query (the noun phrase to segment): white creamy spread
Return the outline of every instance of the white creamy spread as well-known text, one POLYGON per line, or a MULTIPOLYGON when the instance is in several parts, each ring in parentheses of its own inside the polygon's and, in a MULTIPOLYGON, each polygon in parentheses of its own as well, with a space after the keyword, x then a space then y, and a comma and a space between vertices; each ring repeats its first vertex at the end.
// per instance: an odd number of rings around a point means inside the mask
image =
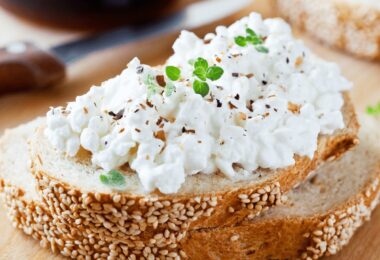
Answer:
POLYGON ((312 157, 317 148, 318 134, 330 134, 344 126, 341 110, 343 103, 342 91, 350 89, 351 83, 341 76, 339 68, 334 64, 317 59, 300 41, 294 39, 288 25, 280 19, 262 20, 258 14, 251 14, 228 27, 218 26, 215 34, 209 34, 202 40, 191 32, 183 31, 173 45, 174 53, 163 67, 156 68, 141 64, 136 57, 120 75, 103 83, 100 87, 92 87, 88 93, 78 97, 64 108, 60 107, 51 109, 47 114, 46 136, 53 146, 71 156, 75 156, 81 147, 92 153, 92 163, 106 171, 128 164, 137 174, 144 188, 148 192, 157 188, 164 193, 173 193, 179 190, 187 175, 200 174, 213 174, 218 171, 230 178, 245 178, 259 167, 273 169, 289 166, 295 163, 294 154, 312 157), (221 77, 214 81, 206 79, 210 92, 204 97, 194 92, 192 85, 195 79, 192 62, 200 57, 207 59, 209 66, 217 65, 224 71, 221 77), (252 43, 242 47, 235 43, 235 36, 245 36, 248 27, 263 39, 263 45, 269 52, 259 52, 252 43), (179 81, 170 81, 165 72, 165 65, 177 66, 182 72, 179 81), (164 81, 172 90, 157 85, 165 76, 164 81), (149 80, 153 81, 156 87, 152 89, 149 80))

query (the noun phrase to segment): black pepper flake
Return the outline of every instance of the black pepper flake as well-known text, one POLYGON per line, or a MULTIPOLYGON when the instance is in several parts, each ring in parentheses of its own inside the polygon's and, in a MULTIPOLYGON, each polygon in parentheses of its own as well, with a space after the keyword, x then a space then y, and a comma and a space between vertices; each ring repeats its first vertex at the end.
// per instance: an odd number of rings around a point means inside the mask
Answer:
POLYGON ((182 129, 182 133, 195 134, 195 130, 193 129, 186 129, 183 125, 182 129))
POLYGON ((146 120, 145 124, 148 125, 149 125, 149 120, 146 120))
POLYGON ((165 79, 163 75, 157 75, 156 78, 156 80, 159 86, 163 87, 167 86, 166 85, 165 79))
POLYGON ((218 99, 216 99, 217 105, 218 108, 222 107, 222 102, 218 99))
POLYGON ((236 94, 234 98, 237 100, 241 99, 240 98, 240 95, 238 94, 236 94))
POLYGON ((144 69, 143 66, 139 66, 137 67, 136 68, 136 73, 139 74, 143 73, 144 69))
POLYGON ((133 112, 135 113, 139 112, 139 109, 137 109, 133 112))
POLYGON ((270 105, 266 104, 265 107, 268 109, 270 109, 270 105))
POLYGON ((290 61, 288 57, 286 58, 286 62, 288 65, 290 61))
POLYGON ((273 111, 278 112, 278 109, 276 108, 273 109, 275 110, 273 111))
POLYGON ((105 141, 104 145, 105 144, 106 147, 108 145, 108 141, 105 141))
POLYGON ((239 54, 234 54, 231 56, 235 58, 243 55, 241 54, 243 53, 237 53, 239 54))
POLYGON ((200 140, 197 141, 199 144, 203 142, 200 140))
POLYGON ((157 127, 159 125, 160 125, 163 120, 163 119, 161 116, 156 122, 157 127))
POLYGON ((233 74, 232 72, 232 76, 235 77, 239 77, 239 73, 234 72, 233 74))
POLYGON ((262 84, 265 85, 267 85, 268 82, 264 80, 262 80, 262 84))
POLYGON ((122 118, 124 113, 124 109, 121 109, 120 111, 115 114, 113 111, 108 112, 109 115, 112 116, 114 120, 118 120, 122 118))
POLYGON ((146 100, 146 104, 151 108, 153 107, 153 104, 148 100, 146 100))
POLYGON ((225 89, 221 86, 216 86, 217 89, 221 90, 225 89))
POLYGON ((141 130, 137 128, 135 128, 135 131, 139 133, 141 132, 141 130))
POLYGON ((253 100, 249 100, 249 101, 246 107, 247 107, 247 109, 251 112, 253 112, 253 105, 254 101, 253 100))
POLYGON ((236 109, 237 107, 235 105, 230 102, 228 102, 229 108, 232 109, 236 109))

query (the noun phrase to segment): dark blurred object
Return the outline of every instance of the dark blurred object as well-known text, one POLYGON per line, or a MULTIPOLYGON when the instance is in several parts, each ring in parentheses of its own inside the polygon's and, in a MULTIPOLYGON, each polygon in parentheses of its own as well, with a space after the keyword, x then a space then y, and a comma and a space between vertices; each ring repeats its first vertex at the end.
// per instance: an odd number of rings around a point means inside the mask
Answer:
POLYGON ((135 24, 153 21, 174 12, 183 7, 190 0, 95 0, 0 0, 0 5, 14 13, 22 17, 35 22, 50 26, 73 29, 94 30, 104 29, 124 24, 135 24))

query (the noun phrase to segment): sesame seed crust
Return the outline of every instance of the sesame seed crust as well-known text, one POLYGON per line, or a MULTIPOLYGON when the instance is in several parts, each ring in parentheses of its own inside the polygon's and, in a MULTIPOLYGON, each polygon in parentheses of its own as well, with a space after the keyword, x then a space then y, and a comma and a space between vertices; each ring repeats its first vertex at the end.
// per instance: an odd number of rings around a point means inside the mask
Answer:
POLYGON ((330 45, 344 50, 360 57, 379 60, 380 58, 380 13, 379 9, 374 8, 364 3, 356 5, 339 1, 324 0, 320 1, 298 0, 276 0, 276 6, 280 14, 293 24, 311 34, 320 40, 330 45), (319 31, 314 29, 319 27, 319 31))
POLYGON ((190 259, 206 259, 209 252, 213 252, 213 256, 218 259, 315 259, 335 254, 341 250, 348 243, 355 232, 364 222, 369 220, 372 210, 378 205, 380 196, 380 164, 374 173, 368 177, 367 181, 362 187, 360 192, 352 195, 326 212, 315 213, 311 215, 299 216, 262 217, 252 219, 248 218, 235 226, 203 230, 194 230, 189 232, 188 237, 181 241, 182 249, 187 252, 190 259), (213 243, 213 239, 218 239, 218 244, 213 243))

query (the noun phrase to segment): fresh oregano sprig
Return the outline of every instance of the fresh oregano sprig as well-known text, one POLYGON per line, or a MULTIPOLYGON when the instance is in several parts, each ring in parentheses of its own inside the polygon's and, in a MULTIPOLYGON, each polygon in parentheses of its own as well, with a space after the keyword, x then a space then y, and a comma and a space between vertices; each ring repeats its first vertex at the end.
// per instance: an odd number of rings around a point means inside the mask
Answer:
POLYGON ((260 36, 255 33, 255 31, 250 28, 246 28, 246 34, 245 36, 241 36, 241 35, 234 38, 236 44, 242 47, 244 47, 248 45, 248 44, 252 44, 258 52, 264 53, 268 53, 269 51, 270 50, 263 45, 264 42, 263 37, 260 36))
POLYGON ((207 61, 207 60, 201 57, 199 57, 194 61, 193 65, 194 69, 193 71, 193 75, 197 77, 199 79, 195 79, 193 83, 193 88, 194 92, 202 96, 202 97, 206 96, 209 92, 209 86, 207 82, 205 81, 208 79, 212 81, 215 81, 221 78, 224 72, 224 70, 220 67, 215 65, 211 66, 210 67, 207 61))
POLYGON ((116 170, 110 170, 110 171, 105 174, 106 175, 101 174, 99 177, 101 182, 106 185, 118 188, 120 188, 126 185, 125 177, 123 174, 116 170))
POLYGON ((372 115, 379 115, 380 113, 380 102, 375 106, 368 106, 366 110, 367 114, 372 115))

